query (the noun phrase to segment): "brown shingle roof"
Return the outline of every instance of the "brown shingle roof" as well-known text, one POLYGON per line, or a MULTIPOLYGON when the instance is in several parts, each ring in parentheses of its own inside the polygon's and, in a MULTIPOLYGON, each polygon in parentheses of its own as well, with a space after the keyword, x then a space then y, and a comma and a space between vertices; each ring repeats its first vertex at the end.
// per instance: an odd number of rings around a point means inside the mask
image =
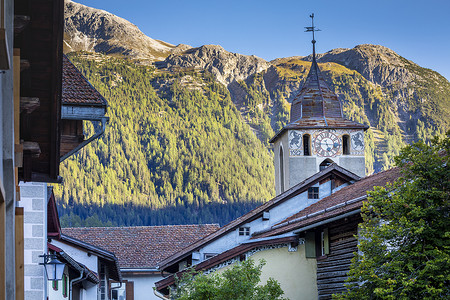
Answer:
POLYGON ((345 187, 329 196, 309 206, 274 226, 270 230, 266 230, 259 233, 255 233, 252 238, 258 238, 276 235, 290 231, 324 220, 361 208, 363 197, 367 195, 367 191, 371 190, 376 186, 385 186, 388 182, 393 182, 401 176, 401 169, 397 168, 394 168, 366 177, 350 185, 345 187), (362 198, 357 201, 347 201, 358 198, 362 198))
POLYGON ((289 129, 334 129, 338 128, 355 129, 362 129, 367 130, 369 126, 356 122, 345 119, 343 116, 341 103, 338 97, 327 85, 315 59, 314 58, 308 75, 300 91, 292 102, 290 116, 291 114, 290 123, 281 129, 269 142, 274 143, 282 133, 289 129))
POLYGON ((308 75, 299 93, 293 101, 291 108, 291 117, 290 121, 293 122, 301 118, 315 118, 319 117, 332 118, 343 118, 340 100, 335 93, 330 90, 326 83, 315 59, 314 58, 308 75))
POLYGON ((62 90, 62 104, 71 105, 84 105, 105 106, 108 104, 104 98, 89 82, 81 73, 70 61, 64 54, 63 56, 63 67, 62 90))
POLYGON ((121 268, 155 268, 162 259, 177 252, 191 244, 197 240, 206 236, 219 229, 218 224, 208 224, 204 225, 180 225, 158 226, 120 227, 100 227, 78 228, 62 228, 64 234, 114 253, 117 257, 121 268))

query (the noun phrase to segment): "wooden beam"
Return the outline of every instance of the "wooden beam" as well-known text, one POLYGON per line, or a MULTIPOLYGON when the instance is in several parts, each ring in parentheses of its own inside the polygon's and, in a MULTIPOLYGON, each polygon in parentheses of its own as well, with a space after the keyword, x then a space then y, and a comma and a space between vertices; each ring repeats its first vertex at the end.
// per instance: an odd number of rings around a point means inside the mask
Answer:
MULTIPOLYGON (((14 180, 16 188, 17 189, 19 185, 18 168, 23 166, 23 147, 20 143, 20 73, 19 69, 20 65, 20 49, 16 48, 13 51, 13 89, 14 111, 14 140, 15 144, 14 151, 14 180)), ((17 197, 15 198, 17 201, 21 198, 17 197)), ((16 193, 18 195, 17 190, 16 193)))
POLYGON ((15 268, 16 282, 16 300, 24 300, 24 214, 23 207, 16 207, 15 210, 15 268))
POLYGON ((4 28, 0 28, 0 70, 6 70, 10 69, 10 55, 8 49, 8 42, 6 32, 4 28))
POLYGON ((21 15, 14 15, 14 33, 17 34, 21 33, 27 26, 29 23, 31 18, 29 17, 31 16, 21 15))
POLYGON ((40 106, 40 102, 39 98, 35 97, 20 97, 20 112, 26 111, 28 114, 32 112, 40 106))
POLYGON ((20 59, 20 71, 23 71, 30 68, 30 62, 28 60, 24 59, 20 59))
POLYGON ((39 157, 41 150, 39 144, 36 142, 32 142, 26 141, 24 142, 23 143, 23 148, 24 154, 30 154, 34 157, 39 157))
MULTIPOLYGON (((14 159, 15 157, 15 167, 22 167, 23 165, 23 145, 21 144, 15 144, 15 151, 14 149, 15 154, 14 159)), ((19 182, 16 182, 16 186, 18 183, 19 182)))
POLYGON ((21 104, 20 93, 20 49, 14 47, 13 52, 13 64, 14 68, 13 73, 13 88, 14 110, 14 138, 15 144, 20 144, 20 108, 21 104))

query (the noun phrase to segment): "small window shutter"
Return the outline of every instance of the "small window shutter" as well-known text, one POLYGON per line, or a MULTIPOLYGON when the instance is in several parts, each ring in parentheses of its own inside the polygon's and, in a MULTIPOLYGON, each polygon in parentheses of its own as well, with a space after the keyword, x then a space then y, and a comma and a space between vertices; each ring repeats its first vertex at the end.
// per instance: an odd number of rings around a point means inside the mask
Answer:
POLYGON ((323 240, 324 246, 324 254, 327 255, 330 253, 329 248, 329 241, 328 228, 324 228, 323 231, 323 236, 324 242, 323 240))
POLYGON ((133 281, 130 281, 126 282, 126 300, 134 300, 134 283, 133 281))
POLYGON ((315 237, 315 233, 313 232, 306 232, 305 241, 305 252, 306 258, 316 258, 316 252, 315 237))

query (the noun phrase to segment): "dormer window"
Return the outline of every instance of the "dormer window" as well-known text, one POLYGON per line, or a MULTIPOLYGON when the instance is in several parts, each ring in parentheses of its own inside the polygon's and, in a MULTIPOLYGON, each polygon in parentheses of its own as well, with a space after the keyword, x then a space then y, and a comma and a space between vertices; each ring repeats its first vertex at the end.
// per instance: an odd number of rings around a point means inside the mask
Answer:
POLYGON ((308 189, 308 199, 319 199, 319 187, 311 187, 309 188, 308 189))
POLYGON ((250 236, 250 227, 240 227, 239 230, 239 236, 250 236))

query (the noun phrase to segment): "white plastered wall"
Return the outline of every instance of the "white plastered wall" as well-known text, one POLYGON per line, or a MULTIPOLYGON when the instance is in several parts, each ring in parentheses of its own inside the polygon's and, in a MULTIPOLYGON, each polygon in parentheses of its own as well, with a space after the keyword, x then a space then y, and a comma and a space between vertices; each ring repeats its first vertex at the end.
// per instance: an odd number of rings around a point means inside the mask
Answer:
POLYGON ((43 262, 43 258, 39 256, 47 253, 47 205, 48 195, 46 183, 36 183, 30 182, 26 183, 20 182, 21 201, 19 201, 19 205, 24 208, 24 278, 25 300, 39 300, 46 299, 47 294, 46 285, 47 280, 43 266, 38 264, 43 262))

